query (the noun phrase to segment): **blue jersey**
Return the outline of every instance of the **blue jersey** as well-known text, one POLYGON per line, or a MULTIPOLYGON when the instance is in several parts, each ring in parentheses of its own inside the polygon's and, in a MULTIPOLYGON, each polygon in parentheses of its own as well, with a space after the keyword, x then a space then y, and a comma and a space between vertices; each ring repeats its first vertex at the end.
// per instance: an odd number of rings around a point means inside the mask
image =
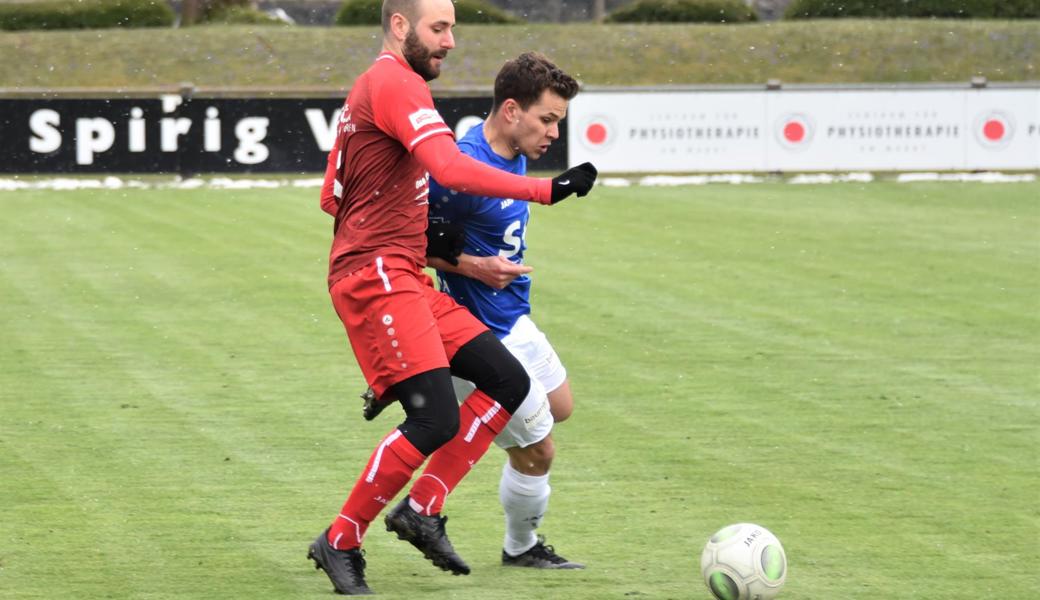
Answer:
MULTIPOLYGON (((529 217, 528 203, 519 200, 472 196, 444 188, 431 179, 429 214, 430 221, 458 223, 464 227, 466 236, 463 252, 475 256, 491 256, 498 255, 518 264, 523 263, 524 238, 529 217)), ((468 309, 496 335, 501 338, 508 334, 519 317, 530 312, 529 294, 530 278, 526 275, 517 276, 504 290, 498 290, 476 280, 461 275, 438 271, 439 287, 468 309)), ((501 170, 520 175, 526 175, 526 157, 521 154, 513 159, 505 159, 494 152, 485 138, 482 123, 470 129, 458 143, 460 150, 468 156, 501 170)))

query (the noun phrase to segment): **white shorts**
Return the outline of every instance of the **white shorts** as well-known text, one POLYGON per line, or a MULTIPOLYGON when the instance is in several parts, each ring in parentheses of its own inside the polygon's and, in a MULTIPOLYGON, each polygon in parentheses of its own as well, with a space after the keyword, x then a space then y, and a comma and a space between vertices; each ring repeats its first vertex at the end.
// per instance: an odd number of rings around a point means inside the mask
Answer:
MULTIPOLYGON (((506 427, 494 440, 500 448, 526 447, 542 440, 551 432, 554 423, 546 393, 562 386, 568 375, 557 354, 545 336, 528 316, 522 315, 502 342, 521 363, 531 378, 531 390, 506 427)), ((456 395, 462 401, 476 388, 471 382, 453 377, 456 395)))

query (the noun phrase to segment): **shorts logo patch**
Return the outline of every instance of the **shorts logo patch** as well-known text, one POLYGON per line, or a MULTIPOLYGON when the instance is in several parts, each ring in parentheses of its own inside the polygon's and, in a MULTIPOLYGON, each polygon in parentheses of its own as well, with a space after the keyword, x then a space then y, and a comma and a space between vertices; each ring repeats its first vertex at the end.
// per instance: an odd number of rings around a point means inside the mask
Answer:
POLYGON ((417 131, 428 125, 439 123, 444 125, 444 122, 437 110, 430 108, 423 108, 411 113, 408 118, 415 130, 417 131))
POLYGON ((528 431, 531 431, 550 415, 550 408, 547 399, 544 399, 537 410, 533 414, 526 416, 523 420, 525 427, 528 431))

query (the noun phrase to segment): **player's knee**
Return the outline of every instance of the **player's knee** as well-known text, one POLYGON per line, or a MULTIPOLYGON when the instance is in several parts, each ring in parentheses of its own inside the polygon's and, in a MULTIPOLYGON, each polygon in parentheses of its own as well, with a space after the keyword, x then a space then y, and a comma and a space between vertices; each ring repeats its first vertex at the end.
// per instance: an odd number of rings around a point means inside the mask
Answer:
POLYGON ((542 440, 533 446, 532 463, 544 473, 549 472, 555 453, 555 445, 551 437, 547 437, 542 440))
POLYGON ((515 412, 529 392, 531 385, 530 378, 521 364, 491 332, 484 332, 463 346, 451 360, 452 373, 473 382, 476 387, 498 403, 510 414, 515 412))
POLYGON ((399 428, 412 445, 424 455, 428 455, 453 438, 459 430, 459 413, 456 405, 451 410, 415 411, 409 414, 399 428))
POLYGON ((555 452, 555 446, 551 437, 547 437, 540 441, 523 448, 515 448, 510 451, 510 461, 514 469, 526 475, 535 476, 545 475, 550 471, 555 452))
POLYGON ((529 376, 520 363, 510 354, 512 361, 503 363, 500 373, 500 383, 496 391, 498 397, 487 392, 492 397, 511 414, 519 408, 530 391, 532 385, 529 376))
POLYGON ((455 436, 459 428, 459 411, 452 387, 450 374, 447 369, 439 369, 417 375, 394 386, 391 391, 399 399, 406 414, 406 419, 398 428, 406 438, 419 452, 428 455, 455 436))
POLYGON ((459 427, 459 416, 457 410, 447 414, 438 414, 436 419, 427 426, 427 438, 431 446, 439 447, 451 440, 457 434, 459 427))

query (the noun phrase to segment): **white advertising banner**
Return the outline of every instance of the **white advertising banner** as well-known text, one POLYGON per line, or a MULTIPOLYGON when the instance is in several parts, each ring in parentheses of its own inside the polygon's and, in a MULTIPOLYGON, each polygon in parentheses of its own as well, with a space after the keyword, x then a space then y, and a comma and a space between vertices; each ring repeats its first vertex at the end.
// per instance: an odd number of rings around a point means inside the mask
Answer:
POLYGON ((766 141, 767 166, 773 171, 898 170, 927 170, 963 168, 963 148, 961 143, 963 102, 958 91, 929 90, 925 91, 796 92, 767 94, 771 134, 766 141))
POLYGON ((699 92, 582 92, 572 101, 568 119, 569 164, 591 161, 605 173, 667 172, 883 170, 888 171, 986 169, 1040 169, 1040 89, 906 89, 884 90, 827 90, 699 92))
POLYGON ((569 155, 571 164, 591 161, 603 172, 666 172, 735 170, 756 171, 765 169, 762 140, 767 133, 763 123, 766 107, 766 95, 737 92, 702 93, 668 92, 634 92, 600 93, 587 92, 578 95, 570 104, 568 132, 569 155))
POLYGON ((1036 169, 1040 163, 1040 90, 1032 93, 1009 90, 978 91, 965 92, 965 119, 967 131, 964 141, 966 163, 978 169, 1036 169))

